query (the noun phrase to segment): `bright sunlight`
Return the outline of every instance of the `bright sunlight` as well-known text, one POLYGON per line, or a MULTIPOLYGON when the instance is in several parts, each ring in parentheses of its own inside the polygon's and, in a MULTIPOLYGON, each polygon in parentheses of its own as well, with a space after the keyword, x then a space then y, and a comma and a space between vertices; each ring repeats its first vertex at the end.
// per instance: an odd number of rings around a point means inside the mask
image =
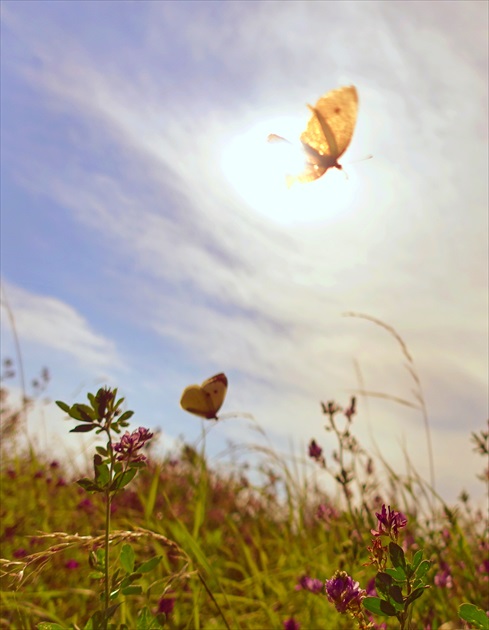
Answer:
POLYGON ((353 199, 357 191, 357 182, 352 169, 347 165, 343 172, 331 168, 320 180, 305 184, 297 183, 288 188, 286 182, 286 176, 300 172, 304 163, 304 156, 298 139, 304 127, 304 119, 282 117, 258 123, 232 138, 222 151, 221 168, 237 195, 244 200, 250 209, 270 222, 287 225, 328 223, 337 219, 339 215, 351 211, 353 199), (275 133, 290 140, 291 144, 284 142, 268 143, 267 138, 270 133, 275 133))

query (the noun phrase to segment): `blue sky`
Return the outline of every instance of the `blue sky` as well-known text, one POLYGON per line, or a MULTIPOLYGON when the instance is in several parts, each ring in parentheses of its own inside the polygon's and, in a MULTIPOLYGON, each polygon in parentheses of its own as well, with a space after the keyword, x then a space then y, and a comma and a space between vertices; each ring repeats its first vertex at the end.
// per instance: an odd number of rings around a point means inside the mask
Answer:
MULTIPOLYGON (((482 492, 474 476, 482 464, 471 450, 468 432, 481 429, 487 416, 488 275, 487 2, 42 2, 2 2, 1 86, 2 230, 1 272, 3 288, 14 313, 28 376, 47 364, 53 376, 49 396, 74 402, 86 390, 104 382, 119 386, 136 415, 136 424, 161 427, 168 437, 198 438, 201 423, 178 408, 182 388, 224 370, 231 382, 223 412, 250 412, 278 450, 301 447, 314 436, 327 449, 333 445, 324 430, 319 401, 333 398, 344 403, 358 384, 355 362, 359 365, 367 388, 410 399, 412 384, 397 345, 383 330, 367 322, 341 316, 346 311, 364 312, 395 327, 407 342, 419 372, 433 430, 438 488, 450 499, 463 487, 482 492), (352 143, 342 159, 347 175, 335 170, 314 183, 287 190, 275 153, 265 141, 269 132, 298 137, 307 121, 307 107, 328 90, 353 83, 359 92, 359 116, 352 143)), ((421 414, 385 400, 361 401, 356 431, 367 442, 370 430, 391 463, 403 471, 403 443, 422 474, 429 474, 421 414)), ((257 440, 247 421, 231 419, 212 430, 211 449, 220 449, 229 439, 243 444, 257 440)), ((2 312, 2 356, 13 355, 12 333, 2 312)), ((65 429, 52 409, 43 416, 57 434, 65 429)))

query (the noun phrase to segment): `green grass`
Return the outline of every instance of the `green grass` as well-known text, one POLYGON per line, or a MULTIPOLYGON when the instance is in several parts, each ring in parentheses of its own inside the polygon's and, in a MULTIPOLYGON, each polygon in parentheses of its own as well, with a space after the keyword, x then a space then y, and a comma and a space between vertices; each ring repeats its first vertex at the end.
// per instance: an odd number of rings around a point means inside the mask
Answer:
MULTIPOLYGON (((372 529, 377 527, 376 514, 384 503, 407 516, 407 526, 400 532, 399 541, 409 562, 419 548, 431 563, 427 581, 429 587, 414 604, 409 629, 444 630, 474 627, 462 622, 457 611, 462 603, 474 604, 486 612, 489 608, 489 570, 487 517, 471 507, 469 497, 462 497, 458 507, 448 507, 413 470, 409 478, 400 476, 380 459, 373 461, 354 438, 355 419, 346 420, 344 408, 334 411, 325 404, 323 410, 338 441, 337 460, 326 454, 327 466, 319 455, 299 465, 264 447, 250 450, 256 469, 237 465, 224 471, 206 458, 204 451, 185 444, 179 452, 158 461, 150 452, 147 465, 112 502, 110 560, 111 572, 132 545, 137 565, 157 556, 162 559, 155 569, 137 577, 142 590, 123 598, 112 620, 118 628, 138 628, 138 613, 146 606, 153 614, 166 596, 169 614, 159 618, 166 629, 204 629, 279 630, 293 617, 303 630, 348 630, 356 626, 352 618, 338 613, 323 591, 317 594, 296 587, 304 574, 325 582, 339 569, 347 572, 364 590, 378 572, 371 562, 372 529), (324 474, 336 479, 338 492, 329 497, 316 481, 324 474)), ((33 447, 23 450, 16 446, 26 410, 9 407, 6 388, 2 388, 2 457, 0 473, 1 555, 0 628, 32 629, 42 622, 58 623, 62 628, 83 628, 100 605, 101 580, 89 563, 91 554, 104 546, 105 507, 102 494, 89 494, 70 478, 68 464, 50 461, 33 447)), ((374 628, 400 628, 396 618, 376 617, 374 628)), ((487 458, 487 434, 473 437, 478 452, 487 458)))
MULTIPOLYGON (((293 616, 305 630, 352 628, 351 620, 338 614, 324 595, 294 589, 303 573, 324 580, 341 567, 364 587, 377 571, 366 565, 374 512, 381 507, 368 495, 353 511, 362 528, 354 527, 352 515, 341 504, 330 505, 331 515, 328 519, 317 517, 317 507, 326 500, 316 488, 295 484, 285 462, 280 482, 286 493, 282 496, 278 491, 279 482, 254 486, 240 475, 214 473, 209 463, 187 445, 175 461, 152 462, 115 501, 111 529, 128 534, 141 530, 151 531, 132 540, 138 558, 142 560, 161 554, 164 562, 144 580, 148 591, 143 597, 131 597, 118 612, 118 621, 136 629, 136 612, 147 603, 153 610, 168 585, 176 603, 166 622, 167 628, 226 628, 223 616, 231 628, 253 629, 282 628, 285 620, 293 616), (176 543, 172 548, 157 538, 158 534, 176 543)), ((104 531, 103 508, 98 495, 88 495, 66 478, 64 467, 43 460, 42 455, 34 452, 12 455, 3 451, 1 479, 2 557, 22 563, 27 557, 51 548, 44 558, 27 566, 21 582, 15 574, 23 565, 8 567, 10 574, 2 577, 1 623, 7 628, 33 628, 41 621, 56 621, 65 627, 82 627, 98 605, 99 581, 90 579, 87 552, 92 546, 69 536, 98 536, 104 531), (46 539, 38 533, 66 533, 46 539)), ((400 497, 407 484, 394 481, 385 500, 409 517, 404 540, 407 554, 421 547, 433 562, 430 591, 416 603, 414 628, 438 628, 446 621, 458 621, 457 607, 464 602, 472 602, 485 610, 489 609, 488 575, 479 569, 487 553, 483 519, 470 511, 447 514, 440 506, 428 525, 410 504, 400 497), (434 579, 446 566, 450 573, 449 584, 436 585, 434 579)), ((114 541, 111 556, 118 555, 124 537, 114 541)), ((275 476, 280 475, 274 459, 275 476)), ((398 627, 390 620, 388 627, 398 627)))

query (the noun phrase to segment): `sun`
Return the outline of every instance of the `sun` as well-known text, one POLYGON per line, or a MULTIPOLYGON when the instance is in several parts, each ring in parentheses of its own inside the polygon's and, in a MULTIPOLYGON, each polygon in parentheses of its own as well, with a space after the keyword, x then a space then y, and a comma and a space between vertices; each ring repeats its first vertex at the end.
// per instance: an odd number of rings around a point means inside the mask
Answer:
POLYGON ((267 221, 284 225, 313 224, 332 222, 340 214, 351 207, 349 203, 357 188, 354 181, 346 173, 332 169, 322 179, 305 184, 295 184, 289 189, 286 184, 286 175, 300 172, 305 162, 300 142, 294 143, 294 139, 298 139, 304 127, 304 119, 282 118, 264 120, 245 129, 231 138, 223 148, 221 154, 221 170, 237 196, 245 202, 249 210, 267 221), (292 144, 284 143, 267 143, 267 137, 271 131, 292 140, 292 144))

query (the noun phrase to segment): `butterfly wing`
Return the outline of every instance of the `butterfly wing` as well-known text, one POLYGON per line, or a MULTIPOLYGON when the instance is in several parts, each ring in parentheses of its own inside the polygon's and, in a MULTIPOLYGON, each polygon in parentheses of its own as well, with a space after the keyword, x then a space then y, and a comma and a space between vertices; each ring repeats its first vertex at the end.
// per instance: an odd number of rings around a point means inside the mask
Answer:
POLYGON ((320 155, 328 156, 335 161, 345 152, 351 140, 356 123, 358 107, 358 95, 354 86, 348 86, 331 91, 319 99, 314 107, 309 106, 313 114, 310 119, 306 129, 301 136, 301 142, 311 148, 320 155))
POLYGON ((214 414, 210 417, 215 417, 223 403, 226 395, 228 383, 227 378, 222 372, 208 379, 202 383, 202 389, 209 398, 210 406, 214 414))
POLYGON ((210 378, 203 382, 202 385, 191 385, 186 388, 182 394, 180 404, 183 409, 198 416, 208 419, 216 418, 216 415, 223 403, 227 389, 227 379, 225 375, 221 373, 210 378))

